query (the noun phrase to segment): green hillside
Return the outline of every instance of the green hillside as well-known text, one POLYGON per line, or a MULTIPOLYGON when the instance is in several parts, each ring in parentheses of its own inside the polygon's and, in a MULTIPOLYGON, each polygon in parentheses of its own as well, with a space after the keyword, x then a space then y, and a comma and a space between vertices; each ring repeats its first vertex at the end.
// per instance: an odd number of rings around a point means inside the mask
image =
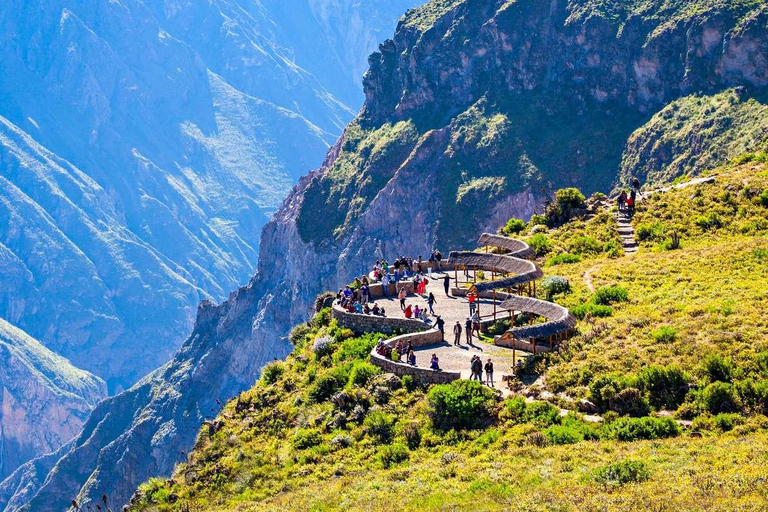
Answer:
POLYGON ((725 509, 764 510, 768 505, 768 431, 768 218, 768 171, 765 154, 752 154, 716 171, 715 181, 650 193, 639 205, 633 221, 640 245, 638 254, 626 258, 616 249, 617 237, 611 212, 599 213, 589 220, 571 220, 556 228, 526 226, 520 235, 538 250, 546 274, 568 278, 571 290, 553 297, 582 318, 573 337, 556 352, 528 359, 515 390, 536 388, 540 398, 531 402, 516 394, 503 398, 477 383, 462 381, 423 389, 408 379, 384 375, 366 361, 378 335, 355 336, 335 324, 326 309, 290 334, 296 350, 286 361, 269 364, 254 387, 228 404, 220 416, 202 427, 195 449, 169 480, 154 479, 141 487, 131 504, 132 510, 486 510, 725 509), (575 410, 581 399, 590 400, 600 411, 603 422, 590 421, 575 410))

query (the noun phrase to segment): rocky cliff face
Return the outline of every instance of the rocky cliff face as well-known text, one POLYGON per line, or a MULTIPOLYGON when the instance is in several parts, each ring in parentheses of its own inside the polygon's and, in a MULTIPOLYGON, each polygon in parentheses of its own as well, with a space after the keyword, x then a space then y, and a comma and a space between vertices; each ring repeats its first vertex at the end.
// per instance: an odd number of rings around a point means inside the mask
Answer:
MULTIPOLYGON (((168 474, 180 451, 189 449, 196 426, 221 395, 238 391, 270 356, 284 355, 287 345, 270 348, 296 322, 305 319, 315 294, 338 286, 367 269, 373 259, 471 245, 480 231, 497 229, 508 216, 527 216, 539 208, 553 188, 574 184, 589 191, 608 187, 615 182, 629 136, 672 100, 701 88, 708 95, 736 85, 755 90, 768 85, 764 64, 766 41, 764 8, 754 3, 712 8, 693 0, 661 3, 518 0, 437 0, 412 12, 400 23, 394 38, 373 55, 365 81, 366 105, 329 152, 322 167, 299 181, 263 232, 257 276, 221 307, 202 307, 194 334, 168 365, 129 391, 100 405, 72 449, 59 461, 29 503, 28 510, 47 510, 77 494, 86 504, 105 492, 123 504, 131 487, 148 474, 168 474)), ((20 490, 35 487, 34 478, 5 485, 20 490)))
POLYGON ((4 479, 21 464, 30 459, 55 451, 77 435, 93 407, 106 396, 106 385, 102 380, 73 366, 65 359, 53 353, 21 330, 0 318, 0 428, 0 474, 4 479))

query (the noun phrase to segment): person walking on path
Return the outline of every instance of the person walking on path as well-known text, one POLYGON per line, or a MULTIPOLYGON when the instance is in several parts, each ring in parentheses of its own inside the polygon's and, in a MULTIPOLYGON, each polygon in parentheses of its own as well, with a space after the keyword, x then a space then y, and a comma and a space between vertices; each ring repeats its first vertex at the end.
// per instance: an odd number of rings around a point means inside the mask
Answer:
POLYGON ((465 322, 465 332, 467 340, 468 345, 473 345, 472 340, 472 322, 470 318, 467 318, 465 322))
POLYGON ((477 312, 474 312, 471 318, 472 324, 472 329, 473 333, 476 332, 479 340, 481 338, 480 325, 480 320, 478 315, 477 312))
POLYGON ((446 297, 449 297, 450 282, 450 278, 448 274, 446 274, 443 279, 443 284, 445 292, 446 297))
POLYGON ((493 364, 491 359, 489 358, 486 363, 484 367, 486 375, 486 384, 491 387, 495 387, 493 376, 493 364))
POLYGON ((444 342, 445 340, 445 333, 444 328, 445 322, 440 316, 436 316, 436 325, 438 329, 441 333, 441 341, 444 342))
POLYGON ((637 191, 633 188, 630 193, 630 195, 629 199, 627 203, 630 210, 634 211, 636 204, 636 199, 637 191))
POLYGON ((471 368, 472 375, 470 380, 475 379, 482 383, 482 362, 476 354, 472 359, 471 368))
POLYGON ((460 323, 457 319, 456 323, 453 328, 454 338, 454 345, 459 346, 460 346, 461 335, 462 333, 462 328, 460 323))
POLYGON ((627 195, 626 191, 622 189, 622 190, 617 199, 618 210, 621 211, 624 209, 626 201, 627 201, 627 195))
POLYGON ((430 314, 435 315, 433 307, 436 303, 436 299, 433 293, 431 292, 430 292, 427 300, 429 308, 430 314))
POLYGON ((399 292, 398 294, 398 298, 400 302, 400 306, 402 311, 405 311, 406 294, 407 295, 404 287, 401 287, 399 292))

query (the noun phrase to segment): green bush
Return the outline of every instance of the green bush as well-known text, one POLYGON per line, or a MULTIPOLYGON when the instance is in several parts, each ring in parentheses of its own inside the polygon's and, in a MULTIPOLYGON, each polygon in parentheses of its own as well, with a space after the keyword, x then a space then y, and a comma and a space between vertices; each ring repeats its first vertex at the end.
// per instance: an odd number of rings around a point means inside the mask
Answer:
POLYGON ((601 305, 589 303, 590 304, 583 304, 570 309, 571 313, 578 319, 583 320, 588 314, 593 318, 603 318, 612 316, 613 312, 613 308, 610 306, 601 305))
POLYGON ((409 392, 414 390, 415 388, 415 383, 412 376, 408 375, 403 375, 401 378, 401 383, 404 388, 409 391, 409 392))
POLYGON ((309 401, 318 403, 328 399, 335 393, 341 389, 347 384, 349 377, 349 365, 345 365, 337 368, 329 372, 324 373, 315 379, 308 392, 309 401))
POLYGON ((546 293, 547 300, 551 300, 555 295, 563 293, 569 293, 571 289, 570 284, 567 278, 558 276, 551 276, 542 281, 541 287, 546 293))
POLYGON ((713 418, 715 426, 724 433, 731 430, 737 425, 743 423, 743 418, 738 414, 721 413, 713 418))
POLYGON ((701 368, 704 378, 710 382, 730 382, 732 377, 732 361, 728 358, 723 358, 720 354, 712 353, 704 357, 701 368))
POLYGON ((524 421, 527 405, 524 397, 519 396, 507 399, 504 403, 504 405, 499 415, 499 419, 503 421, 510 421, 514 423, 521 423, 524 421))
POLYGON ((357 386, 358 387, 365 387, 374 376, 378 375, 381 371, 379 368, 367 362, 359 361, 353 365, 349 375, 348 386, 351 387, 357 386))
POLYGON ((734 388, 730 383, 722 382, 717 381, 707 386, 704 390, 701 397, 705 408, 712 414, 739 412, 742 406, 734 388))
POLYGON ((499 320, 495 322, 488 327, 488 333, 493 336, 503 335, 509 329, 511 325, 511 321, 507 319, 503 320, 499 320))
POLYGON ((545 215, 537 214, 533 214, 530 220, 530 224, 531 226, 542 225, 547 226, 548 224, 548 219, 545 215))
POLYGON ((657 343, 670 343, 674 342, 677 338, 677 330, 669 326, 662 326, 652 332, 652 336, 657 343))
POLYGON ((322 327, 326 327, 330 324, 332 316, 331 308, 325 308, 318 312, 315 316, 312 321, 315 326, 322 327))
POLYGON ((664 225, 657 221, 652 223, 646 223, 638 225, 635 231, 636 237, 638 241, 651 241, 660 242, 664 240, 666 236, 666 229, 664 225))
POLYGON ((609 305, 621 302, 625 302, 628 301, 628 291, 626 288, 618 286, 611 286, 609 287, 603 287, 596 290, 593 300, 595 304, 604 305, 609 305))
POLYGON ((592 380, 589 386, 591 400, 602 410, 604 411, 609 409, 609 403, 611 398, 622 390, 629 387, 633 387, 632 379, 618 373, 612 373, 610 374, 603 374, 592 380))
POLYGON ((367 416, 364 421, 364 425, 368 428, 368 432, 380 440, 385 442, 390 439, 396 419, 395 417, 381 410, 372 410, 367 416))
POLYGON ((594 477, 597 482, 606 485, 620 486, 629 483, 636 483, 643 482, 649 479, 650 475, 650 471, 645 462, 641 461, 626 460, 613 463, 597 469, 594 473, 594 477))
POLYGON ((623 417, 616 420, 608 426, 610 437, 620 441, 627 441, 646 440, 673 437, 679 434, 679 428, 676 422, 670 418, 654 418, 650 417, 638 418, 623 417))
POLYGON ((558 408, 548 402, 542 401, 535 401, 526 405, 524 416, 524 422, 533 423, 541 427, 546 427, 552 425, 559 424, 561 421, 560 412, 558 408))
POLYGON ((764 190, 763 190, 761 194, 757 197, 757 201, 759 205, 768 208, 768 189, 764 190))
POLYGON ((490 408, 492 404, 493 394, 491 390, 476 381, 459 380, 448 384, 434 386, 427 395, 429 407, 429 413, 434 425, 442 430, 479 428, 484 426, 490 421, 490 408))
POLYGON ((603 244, 591 237, 582 235, 583 236, 574 237, 570 244, 570 250, 578 254, 600 254, 603 249, 603 244))
POLYGON ((695 220, 695 224, 705 231, 722 227, 722 222, 719 216, 716 212, 710 212, 706 215, 698 216, 695 220))
POLYGON ((526 228, 526 224, 523 220, 515 218, 510 218, 502 230, 502 233, 508 235, 515 235, 520 233, 526 228))
POLYGON ((354 360, 363 360, 367 361, 371 352, 376 345, 379 339, 385 337, 378 333, 368 333, 361 336, 350 338, 342 342, 339 349, 334 355, 334 363, 344 362, 354 360))
POLYGON ((534 251, 537 256, 543 256, 551 251, 551 244, 547 235, 540 233, 531 237, 528 243, 534 251))
POLYGON ((304 323, 298 325, 292 329, 289 335, 289 339, 293 346, 299 349, 304 347, 307 341, 307 337, 311 332, 311 328, 308 324, 304 323))
POLYGON ((584 437, 580 431, 570 426, 554 425, 546 429, 544 432, 551 444, 555 445, 574 444, 583 441, 584 437))
POLYGON ((408 448, 403 443, 396 443, 380 447, 378 452, 379 456, 379 459, 384 467, 387 468, 395 464, 408 460, 409 456, 408 448))
POLYGON ((274 384, 285 371, 283 363, 279 361, 274 361, 269 363, 262 368, 261 379, 264 383, 269 385, 274 384))
POLYGON ((548 259, 545 264, 547 267, 562 264, 571 264, 580 262, 582 260, 581 256, 568 253, 563 253, 554 256, 548 259))
POLYGON ((632 387, 628 387, 612 395, 609 399, 609 409, 623 416, 640 417, 645 416, 650 413, 650 407, 647 400, 638 389, 632 387))
POLYGON ((566 188, 555 191, 555 202, 564 209, 571 209, 584 207, 585 197, 577 188, 566 188))
POLYGON ((604 244, 603 248, 603 252, 610 258, 616 258, 620 257, 624 254, 624 250, 622 244, 617 240, 610 240, 604 244))
POLYGON ((292 444, 295 449, 306 449, 321 444, 323 440, 320 432, 314 429, 298 429, 294 435, 292 440, 292 444))
POLYGON ((650 405, 657 409, 666 409, 675 410, 684 402, 688 389, 688 379, 682 371, 675 366, 661 367, 663 366, 654 365, 642 369, 638 375, 638 386, 648 397, 650 405))

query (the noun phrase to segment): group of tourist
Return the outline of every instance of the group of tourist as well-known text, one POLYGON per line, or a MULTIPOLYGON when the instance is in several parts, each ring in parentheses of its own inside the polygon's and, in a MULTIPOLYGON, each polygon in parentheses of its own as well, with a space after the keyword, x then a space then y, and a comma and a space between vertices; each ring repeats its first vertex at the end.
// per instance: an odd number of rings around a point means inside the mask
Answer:
POLYGON ((361 282, 359 288, 353 291, 352 286, 346 286, 343 290, 339 290, 336 297, 336 302, 349 313, 354 313, 384 317, 386 317, 386 311, 384 307, 380 307, 374 303, 369 304, 370 293, 367 281, 361 282))
POLYGON ((637 194, 640 188, 640 183, 638 178, 632 178, 631 189, 628 194, 626 190, 622 189, 617 199, 617 204, 619 211, 627 211, 631 212, 635 209, 637 198, 637 194))
POLYGON ((483 382, 482 377, 483 368, 485 370, 486 378, 486 384, 491 387, 495 387, 493 376, 494 366, 492 361, 489 357, 484 366, 481 359, 478 355, 473 355, 471 361, 471 375, 470 380, 475 380, 483 382))
POLYGON ((474 347, 473 340, 473 335, 477 334, 478 340, 481 336, 480 327, 480 319, 476 311, 474 312, 471 317, 466 318, 463 330, 461 323, 457 320, 453 328, 454 340, 454 346, 461 346, 461 337, 463 331, 466 336, 467 344, 474 347))

